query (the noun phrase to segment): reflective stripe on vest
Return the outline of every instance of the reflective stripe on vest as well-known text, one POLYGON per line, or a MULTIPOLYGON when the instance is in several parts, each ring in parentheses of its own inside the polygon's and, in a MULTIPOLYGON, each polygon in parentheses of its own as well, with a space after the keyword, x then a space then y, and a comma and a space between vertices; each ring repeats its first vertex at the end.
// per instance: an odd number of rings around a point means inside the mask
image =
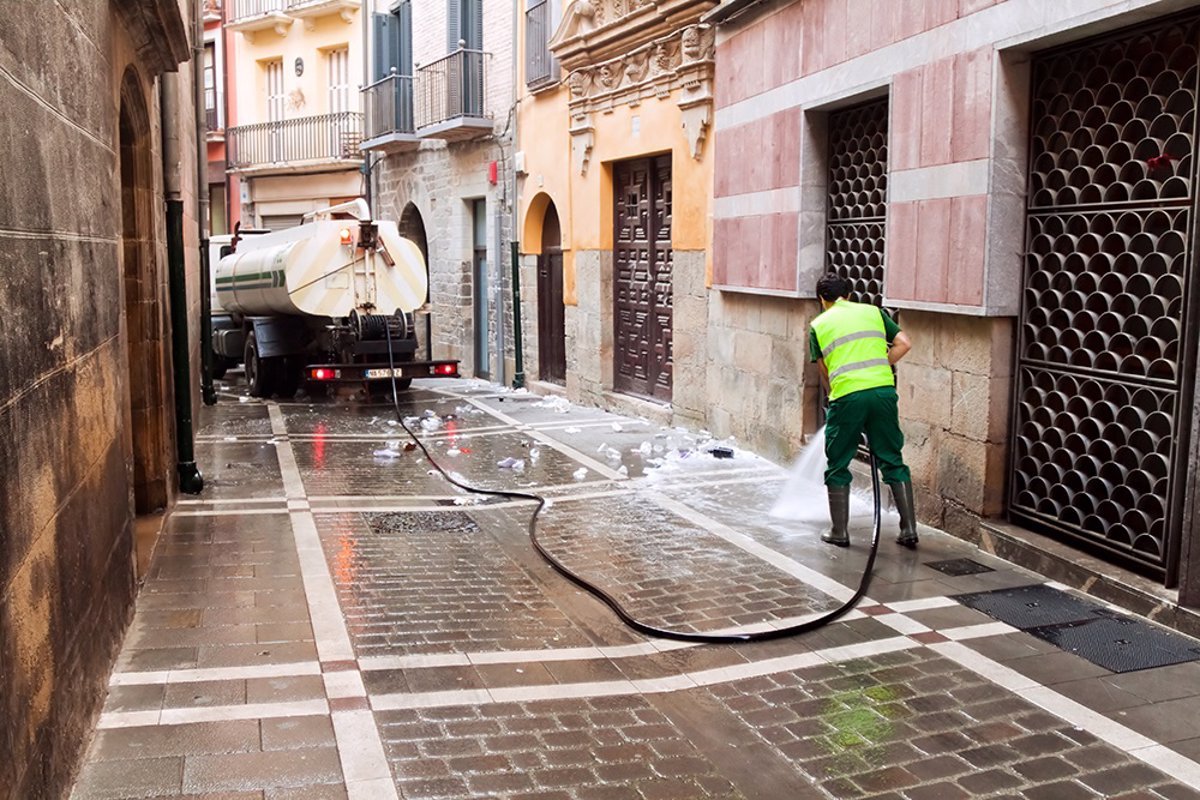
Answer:
POLYGON ((881 312, 876 306, 840 300, 815 319, 812 324, 830 379, 830 402, 855 391, 895 385, 895 379, 887 357, 888 346, 881 312))

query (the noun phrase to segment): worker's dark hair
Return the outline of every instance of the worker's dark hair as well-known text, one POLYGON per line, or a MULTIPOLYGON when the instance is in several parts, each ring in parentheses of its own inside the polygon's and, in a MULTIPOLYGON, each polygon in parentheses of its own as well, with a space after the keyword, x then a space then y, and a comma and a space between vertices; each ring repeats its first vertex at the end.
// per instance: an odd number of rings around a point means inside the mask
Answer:
POLYGON ((816 293, 822 299, 829 303, 848 296, 851 290, 851 283, 835 273, 827 273, 818 280, 816 287, 816 293))

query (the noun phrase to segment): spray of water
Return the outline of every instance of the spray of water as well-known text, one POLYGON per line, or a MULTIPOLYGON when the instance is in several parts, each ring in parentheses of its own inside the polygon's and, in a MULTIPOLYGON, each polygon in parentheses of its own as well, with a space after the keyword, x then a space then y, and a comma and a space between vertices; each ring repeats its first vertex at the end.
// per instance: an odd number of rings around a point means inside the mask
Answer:
MULTIPOLYGON (((824 474, 827 464, 825 454, 825 430, 823 426, 802 449, 776 502, 769 512, 770 516, 782 519, 819 524, 827 524, 829 519, 824 482, 824 474)), ((870 517, 873 510, 873 502, 869 488, 852 488, 851 501, 851 517, 870 517)), ((885 505, 890 499, 885 493, 884 501, 885 505)))

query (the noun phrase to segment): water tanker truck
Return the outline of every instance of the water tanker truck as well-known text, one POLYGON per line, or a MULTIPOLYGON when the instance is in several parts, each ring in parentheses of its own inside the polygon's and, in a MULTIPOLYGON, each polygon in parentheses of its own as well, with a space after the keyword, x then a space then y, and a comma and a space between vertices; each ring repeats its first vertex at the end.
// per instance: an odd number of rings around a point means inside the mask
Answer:
POLYGON ((251 396, 292 396, 301 384, 364 384, 395 379, 405 389, 415 377, 458 377, 458 361, 416 361, 417 343, 414 312, 425 304, 427 293, 427 272, 424 258, 415 244, 401 236, 394 221, 372 219, 365 202, 358 200, 316 212, 310 220, 292 229, 234 238, 214 269, 213 364, 243 362, 251 396))

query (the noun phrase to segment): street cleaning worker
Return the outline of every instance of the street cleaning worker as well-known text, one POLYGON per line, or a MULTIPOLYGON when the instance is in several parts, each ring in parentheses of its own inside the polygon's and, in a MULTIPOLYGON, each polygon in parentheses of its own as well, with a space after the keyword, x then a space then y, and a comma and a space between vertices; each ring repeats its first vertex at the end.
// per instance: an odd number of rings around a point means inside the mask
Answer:
POLYGON ((851 474, 849 467, 865 431, 871 448, 881 468, 884 482, 889 486, 900 517, 899 544, 914 549, 918 541, 910 472, 902 458, 903 436, 898 419, 898 398, 893 367, 911 350, 911 341, 890 316, 875 305, 849 302, 850 281, 830 272, 818 281, 816 291, 824 311, 812 321, 810 333, 810 359, 818 364, 829 393, 825 447, 827 462, 825 476, 832 526, 821 538, 824 542, 843 547, 849 546, 848 532, 851 474))

